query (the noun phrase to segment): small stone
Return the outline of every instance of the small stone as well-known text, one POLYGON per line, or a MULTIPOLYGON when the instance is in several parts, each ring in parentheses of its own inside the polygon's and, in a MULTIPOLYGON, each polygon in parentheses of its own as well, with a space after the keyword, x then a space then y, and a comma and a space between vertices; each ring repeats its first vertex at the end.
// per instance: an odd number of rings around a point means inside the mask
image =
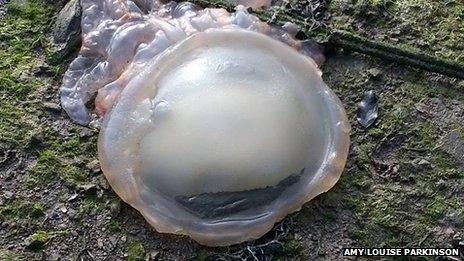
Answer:
POLYGON ((47 260, 54 261, 58 261, 62 260, 61 254, 59 253, 51 253, 51 254, 47 260))
POLYGON ((103 247, 103 240, 100 238, 98 238, 97 241, 97 245, 101 250, 103 247))
POLYGON ((101 169, 100 164, 98 160, 94 160, 90 162, 86 165, 87 169, 89 169, 92 174, 97 174, 101 172, 101 169))
POLYGON ((445 135, 442 140, 443 144, 442 148, 448 153, 454 157, 461 165, 464 165, 464 138, 460 132, 456 130, 454 130, 445 135))
POLYGON ((456 233, 453 237, 452 242, 453 240, 453 247, 455 247, 464 248, 464 236, 459 233, 456 233))
POLYGON ((68 202, 71 202, 78 198, 78 194, 74 194, 68 198, 68 202))
POLYGON ((435 183, 436 188, 441 189, 439 190, 443 190, 446 189, 447 185, 446 187, 447 182, 442 179, 440 179, 436 182, 435 183))
POLYGON ((424 113, 427 113, 430 109, 430 107, 423 103, 416 103, 415 106, 415 108, 418 112, 426 114, 424 113))
POLYGON ((0 20, 2 20, 5 16, 7 12, 8 2, 7 0, 0 0, 0 20))
MULTIPOLYGON (((93 129, 96 129, 97 130, 101 128, 101 121, 98 119, 94 119, 96 120, 92 120, 89 124, 89 127, 93 129)), ((96 115, 94 118, 97 117, 96 115)))
POLYGON ((78 214, 76 210, 72 209, 69 209, 68 212, 68 216, 72 219, 73 219, 78 216, 76 215, 78 214))
POLYGON ((62 213, 67 213, 68 211, 68 209, 63 205, 61 206, 59 207, 61 208, 59 208, 62 213))
POLYGON ((110 209, 110 211, 112 215, 116 215, 120 212, 121 208, 121 205, 119 201, 115 201, 117 202, 112 202, 109 207, 110 209))
POLYGON ((59 13, 57 17, 53 31, 54 49, 54 54, 52 58, 53 63, 57 63, 65 57, 76 50, 81 42, 81 29, 80 24, 81 20, 82 10, 79 0, 71 0, 65 5, 59 13))
POLYGON ((54 74, 50 69, 50 67, 44 63, 38 65, 34 68, 33 71, 34 76, 38 77, 43 76, 53 76, 54 74))
POLYGON ((14 194, 10 191, 6 191, 3 193, 3 197, 6 199, 11 199, 12 198, 14 194))
POLYGON ((80 132, 80 137, 85 138, 91 137, 93 134, 92 130, 88 128, 84 127, 83 126, 81 133, 80 132))
POLYGON ((160 256, 160 252, 158 251, 151 251, 147 256, 146 260, 148 261, 157 260, 160 256))
POLYGON ((97 198, 102 198, 104 194, 104 191, 101 189, 97 191, 97 198))
POLYGON ((84 161, 84 157, 75 157, 73 160, 73 162, 77 165, 81 165, 83 164, 85 160, 84 161))
POLYGON ((104 240, 110 245, 116 245, 118 242, 117 243, 118 239, 114 236, 109 236, 107 240, 104 240))
POLYGON ((96 195, 97 193, 97 186, 89 183, 90 184, 86 184, 80 185, 79 184, 78 189, 84 193, 90 195, 96 195))
POLYGON ((298 28, 296 24, 295 23, 287 22, 281 27, 286 31, 286 32, 293 36, 297 34, 298 32, 298 28))
POLYGON ((373 90, 372 90, 365 92, 364 96, 362 100, 358 105, 357 114, 357 120, 359 124, 365 128, 367 128, 374 124, 378 117, 378 109, 379 111, 378 105, 377 98, 373 90))
POLYGON ((401 31, 397 29, 395 30, 393 30, 389 31, 389 35, 392 36, 396 37, 394 36, 399 36, 401 35, 401 31))
POLYGON ((372 68, 367 71, 369 75, 373 78, 378 78, 382 73, 379 69, 375 68, 372 68))
POLYGON ((430 45, 424 40, 420 39, 418 40, 416 40, 416 44, 421 47, 426 47, 430 45))
POLYGON ((43 104, 44 108, 45 108, 51 111, 56 112, 60 112, 61 110, 61 106, 59 104, 51 102, 44 102, 43 104))
POLYGON ((418 159, 414 159, 411 163, 415 168, 425 169, 429 169, 432 168, 432 164, 427 160, 426 159, 422 159, 416 158, 418 159))
POLYGON ((450 235, 454 234, 455 232, 453 228, 450 227, 448 228, 444 231, 445 234, 450 235))
POLYGON ((121 242, 125 243, 127 240, 127 238, 124 234, 121 238, 121 242))
POLYGON ((99 175, 98 182, 99 186, 103 189, 105 190, 109 190, 110 188, 110 186, 107 180, 101 175, 100 177, 99 175))
POLYGON ((39 145, 43 142, 44 138, 44 136, 42 132, 41 131, 33 133, 30 139, 30 145, 33 146, 39 145))
POLYGON ((428 161, 424 159, 421 159, 418 163, 419 166, 423 167, 427 167, 427 168, 431 167, 431 163, 428 161))
POLYGON ((49 215, 49 219, 55 220, 60 218, 60 216, 57 212, 53 212, 49 215))

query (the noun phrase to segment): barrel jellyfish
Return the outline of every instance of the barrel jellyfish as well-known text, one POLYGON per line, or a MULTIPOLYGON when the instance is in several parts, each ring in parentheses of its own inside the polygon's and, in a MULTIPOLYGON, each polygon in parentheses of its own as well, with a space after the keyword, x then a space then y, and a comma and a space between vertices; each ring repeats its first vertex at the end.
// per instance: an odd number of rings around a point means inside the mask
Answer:
POLYGON ((158 232, 187 235, 202 244, 210 246, 225 246, 261 237, 288 214, 299 210, 303 204, 334 186, 343 171, 348 152, 350 126, 341 102, 323 81, 318 67, 324 58, 311 41, 300 41, 295 38, 297 31, 295 25, 288 23, 281 28, 266 24, 240 6, 232 14, 223 9, 200 8, 190 3, 162 3, 155 0, 104 0, 100 1, 82 0, 82 45, 79 55, 70 65, 64 76, 61 91, 61 103, 70 118, 79 124, 86 125, 92 120, 102 121, 98 145, 99 159, 105 176, 116 193, 126 202, 139 211, 158 232), (94 99, 96 115, 92 115, 85 105, 94 99))

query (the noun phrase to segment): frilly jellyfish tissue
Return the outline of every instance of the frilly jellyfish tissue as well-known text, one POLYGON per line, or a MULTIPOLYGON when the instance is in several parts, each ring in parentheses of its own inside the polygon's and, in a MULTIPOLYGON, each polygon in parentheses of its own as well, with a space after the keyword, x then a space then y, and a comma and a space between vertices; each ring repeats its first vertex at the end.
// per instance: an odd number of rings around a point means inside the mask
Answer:
POLYGON ((288 214, 299 210, 304 203, 329 190, 338 180, 343 170, 348 152, 350 127, 341 102, 323 82, 318 66, 324 59, 313 43, 295 39, 295 25, 287 24, 281 29, 262 22, 239 6, 234 14, 221 9, 201 9, 189 3, 162 3, 155 1, 98 1, 82 0, 83 14, 82 22, 83 44, 79 55, 71 64, 64 78, 61 93, 62 105, 71 118, 81 124, 88 124, 92 117, 85 105, 96 96, 95 106, 102 125, 98 143, 99 159, 105 176, 116 193, 126 202, 138 210, 158 232, 188 235, 201 244, 212 246, 229 245, 261 237, 288 214))

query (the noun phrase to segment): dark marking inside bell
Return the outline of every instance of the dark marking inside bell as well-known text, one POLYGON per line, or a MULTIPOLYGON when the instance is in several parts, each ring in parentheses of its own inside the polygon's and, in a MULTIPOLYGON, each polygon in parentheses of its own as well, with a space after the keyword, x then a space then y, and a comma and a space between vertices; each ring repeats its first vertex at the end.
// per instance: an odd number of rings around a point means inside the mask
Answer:
POLYGON ((304 167, 299 174, 293 174, 280 182, 275 186, 265 187, 267 188, 249 190, 236 192, 227 192, 207 193, 191 196, 176 196, 175 200, 188 210, 191 213, 201 218, 218 218, 228 216, 258 206, 265 205, 271 202, 281 195, 287 188, 299 181, 305 170, 304 167))

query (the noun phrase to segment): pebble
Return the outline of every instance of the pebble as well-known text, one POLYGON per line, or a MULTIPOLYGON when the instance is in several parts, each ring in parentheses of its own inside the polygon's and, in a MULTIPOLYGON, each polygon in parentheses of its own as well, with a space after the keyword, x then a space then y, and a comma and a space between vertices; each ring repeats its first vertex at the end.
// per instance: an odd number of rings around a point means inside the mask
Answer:
POLYGON ((69 209, 68 212, 68 216, 73 219, 77 216, 77 211, 73 209, 69 209))
POLYGON ((148 254, 146 260, 155 260, 159 258, 160 256, 160 252, 158 251, 153 251, 149 253, 149 256, 148 254))
POLYGON ((100 164, 98 160, 94 160, 90 162, 86 165, 87 169, 89 169, 92 174, 97 174, 101 172, 101 169, 100 164))
POLYGON ((460 233, 456 233, 453 237, 453 246, 456 247, 463 248, 464 246, 464 238, 460 233))
POLYGON ((81 131, 80 136, 82 138, 87 138, 93 136, 92 130, 89 128, 83 127, 81 131))
POLYGON ((110 188, 108 181, 102 176, 99 176, 98 182, 99 186, 105 190, 109 190, 110 188))
POLYGON ((68 209, 63 205, 61 206, 59 207, 61 208, 59 208, 62 213, 67 213, 68 211, 68 209))
POLYGON ((109 207, 110 209, 110 211, 112 215, 116 215, 120 212, 121 208, 121 205, 119 201, 117 202, 112 202, 109 207))
POLYGON ((43 142, 44 138, 44 137, 43 133, 39 131, 40 132, 36 132, 32 134, 30 142, 32 145, 41 144, 43 142))
POLYGON ((426 167, 430 167, 431 165, 432 164, 428 161, 424 159, 421 159, 418 163, 419 166, 426 167))
POLYGON ((67 201, 70 202, 71 202, 78 198, 78 194, 73 194, 73 195, 69 197, 67 201))
POLYGON ((61 106, 59 104, 51 102, 44 102, 43 104, 44 108, 45 108, 51 111, 56 112, 60 112, 61 110, 61 106))
POLYGON ((0 0, 0 20, 4 18, 6 13, 7 13, 7 0, 0 0))
POLYGON ((448 228, 443 232, 447 235, 451 235, 455 234, 455 230, 453 228, 450 227, 448 228))
POLYGON ((458 130, 454 130, 445 135, 442 139, 443 145, 442 147, 444 151, 448 153, 456 159, 459 163, 464 164, 464 138, 458 130))
POLYGON ((117 238, 113 236, 110 236, 108 240, 111 246, 112 244, 112 246, 116 245, 117 241, 117 238))
POLYGON ((364 96, 362 100, 358 105, 357 114, 357 120, 359 124, 366 128, 370 127, 373 123, 374 124, 377 119, 379 115, 378 111, 378 109, 379 111, 377 98, 374 91, 370 89, 370 91, 365 92, 364 96))
POLYGON ((79 0, 71 0, 64 6, 57 16, 53 30, 53 37, 54 43, 53 50, 54 52, 52 61, 57 62, 59 61, 69 54, 76 51, 81 42, 81 32, 80 23, 82 11, 79 0))
POLYGON ((12 198, 14 194, 10 191, 4 191, 3 196, 5 199, 10 199, 12 198))
POLYGON ((378 78, 381 74, 381 71, 379 69, 375 68, 372 68, 370 69, 366 72, 370 73, 368 74, 374 78, 378 78))
POLYGON ((95 184, 88 183, 88 184, 79 185, 78 188, 78 189, 86 194, 91 195, 95 195, 97 192, 97 188, 95 184))

